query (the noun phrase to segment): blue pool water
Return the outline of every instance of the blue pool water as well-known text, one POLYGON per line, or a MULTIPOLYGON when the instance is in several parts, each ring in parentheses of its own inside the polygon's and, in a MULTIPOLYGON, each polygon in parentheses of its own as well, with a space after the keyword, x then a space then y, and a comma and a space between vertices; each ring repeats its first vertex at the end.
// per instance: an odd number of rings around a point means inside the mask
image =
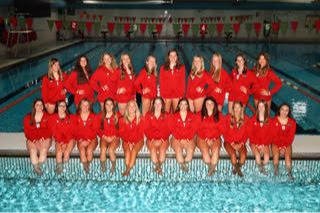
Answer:
POLYGON ((0 158, 1 163, 0 170, 0 211, 13 212, 11 211, 34 212, 44 211, 49 212, 71 211, 76 212, 90 211, 97 212, 220 212, 260 212, 264 211, 273 212, 285 211, 292 212, 315 212, 320 211, 320 199, 319 195, 320 187, 320 161, 293 161, 293 174, 297 179, 293 182, 289 181, 282 161, 280 165, 280 174, 276 178, 272 173, 271 164, 267 168, 269 176, 260 175, 253 160, 248 160, 243 168, 244 178, 240 178, 231 174, 232 169, 229 160, 220 160, 218 167, 218 172, 211 177, 207 177, 207 166, 199 159, 194 159, 190 165, 191 171, 187 174, 181 171, 175 159, 168 159, 164 165, 163 177, 159 177, 152 172, 152 165, 149 159, 137 159, 137 164, 133 169, 130 176, 124 178, 120 175, 124 168, 124 163, 123 159, 118 160, 116 173, 112 175, 107 172, 101 174, 98 159, 94 159, 91 167, 92 171, 90 175, 86 175, 81 168, 79 159, 71 159, 61 176, 53 172, 55 159, 49 158, 44 167, 44 175, 40 178, 31 173, 32 169, 28 158, 0 158))
MULTIPOLYGON (((265 44, 229 44, 228 47, 224 44, 212 43, 170 43, 163 42, 151 43, 145 42, 141 43, 137 42, 125 43, 126 42, 112 43, 106 43, 88 42, 71 47, 51 56, 45 57, 34 62, 0 74, 0 99, 7 96, 21 87, 31 82, 30 86, 28 86, 19 93, 0 103, 0 108, 4 107, 26 94, 40 87, 41 81, 34 82, 33 80, 42 76, 47 72, 49 58, 56 57, 62 61, 64 71, 69 70, 75 63, 75 58, 85 52, 94 71, 103 52, 110 52, 115 55, 118 62, 122 53, 128 53, 131 55, 134 67, 137 74, 143 67, 147 56, 151 54, 155 55, 157 59, 158 67, 162 65, 168 50, 174 48, 178 50, 181 62, 186 65, 188 74, 192 61, 194 55, 199 54, 204 56, 206 69, 209 69, 209 60, 214 52, 218 52, 222 54, 223 60, 223 65, 229 73, 234 66, 235 56, 240 53, 244 54, 249 60, 255 62, 257 54, 262 50, 266 49, 265 44)), ((320 44, 305 45, 299 44, 296 47, 302 51, 291 51, 293 56, 289 55, 287 51, 295 48, 295 44, 273 44, 268 46, 271 57, 271 64, 278 76, 316 98, 320 100, 320 75, 318 75, 312 70, 298 61, 295 63, 291 62, 292 58, 297 57, 302 57, 306 58, 310 56, 310 60, 317 61, 320 54, 320 44)), ((274 116, 276 108, 283 102, 289 103, 292 107, 293 111, 293 115, 298 124, 297 133, 306 133, 319 134, 320 130, 320 118, 317 113, 320 106, 319 102, 300 92, 291 86, 284 84, 280 91, 273 96, 271 116, 274 116)), ((23 118, 30 110, 31 104, 34 99, 41 96, 41 91, 39 90, 33 94, 0 115, 0 132, 23 132, 22 125, 23 118)), ((94 107, 94 111, 98 113, 100 108, 97 102, 94 107)), ((249 116, 253 115, 252 111, 247 107, 246 112, 249 116)), ((222 113, 227 114, 227 105, 225 104, 222 113)), ((249 103, 253 106, 253 98, 250 96, 249 103)), ((71 104, 71 111, 75 112, 74 104, 71 104)), ((248 63, 249 67, 253 67, 253 63, 248 63)))

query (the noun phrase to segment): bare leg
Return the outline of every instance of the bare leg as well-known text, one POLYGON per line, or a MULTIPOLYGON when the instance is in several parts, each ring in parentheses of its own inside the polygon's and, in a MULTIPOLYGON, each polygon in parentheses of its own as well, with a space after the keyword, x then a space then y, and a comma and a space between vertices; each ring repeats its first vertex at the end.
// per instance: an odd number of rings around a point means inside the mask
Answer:
POLYGON ((109 157, 112 164, 112 166, 110 170, 111 173, 114 173, 115 172, 116 160, 115 150, 119 147, 120 143, 120 138, 118 137, 116 138, 114 138, 110 144, 108 149, 109 153, 109 157))
POLYGON ((151 100, 146 98, 145 98, 142 97, 142 114, 144 117, 146 113, 150 110, 151 104, 151 100))
POLYGON ((107 142, 105 139, 101 138, 100 143, 100 159, 101 171, 104 172, 106 171, 106 157, 107 159, 106 155, 108 143, 107 142))
POLYGON ((158 164, 159 162, 157 154, 157 150, 154 144, 148 139, 147 142, 147 146, 150 151, 150 157, 152 162, 155 166, 155 167, 153 171, 153 172, 157 172, 159 168, 158 169, 159 165, 158 164))
POLYGON ((53 114, 55 109, 55 104, 51 104, 47 103, 46 105, 45 103, 45 107, 47 111, 49 114, 53 114))
POLYGON ((243 165, 244 165, 246 158, 246 152, 247 154, 246 146, 244 145, 238 150, 240 157, 238 164, 238 175, 241 177, 243 177, 243 174, 240 169, 242 166, 243 165))
POLYGON ((183 150, 180 140, 175 139, 174 136, 172 136, 171 141, 172 147, 174 150, 176 155, 176 159, 181 166, 181 169, 185 170, 184 163, 183 150))
POLYGON ((165 162, 166 158, 166 152, 169 146, 169 140, 167 139, 166 141, 162 142, 162 143, 159 148, 159 165, 158 174, 161 175, 162 175, 162 164, 165 162))
POLYGON ((189 98, 188 101, 189 101, 190 111, 194 113, 195 111, 194 101, 193 100, 189 98))
POLYGON ((292 160, 291 162, 292 157, 291 159, 292 153, 292 147, 290 144, 290 146, 286 148, 286 150, 284 154, 285 160, 286 170, 288 173, 288 177, 289 175, 290 180, 294 181, 294 177, 292 175, 292 160))
POLYGON ((274 175, 276 175, 276 177, 279 173, 279 158, 280 154, 278 146, 276 146, 276 145, 272 143, 271 150, 272 148, 273 159, 274 171, 274 175))
POLYGON ((172 103, 172 99, 164 99, 165 103, 165 111, 169 113, 170 113, 170 111, 172 103))
POLYGON ((175 98, 173 99, 172 100, 173 113, 175 111, 178 105, 179 99, 178 98, 175 98))
POLYGON ((229 101, 228 104, 228 110, 229 114, 231 114, 233 105, 234 102, 229 101))
POLYGON ((142 148, 144 144, 144 140, 143 139, 141 140, 133 146, 132 152, 131 150, 130 153, 130 157, 129 166, 125 172, 121 174, 123 175, 121 176, 129 175, 131 170, 135 163, 136 159, 136 157, 138 153, 142 148))
POLYGON ((63 153, 62 148, 62 144, 59 144, 57 141, 55 146, 56 154, 56 165, 57 163, 55 170, 58 174, 61 174, 62 172, 62 157, 63 153))
MULTIPOLYGON (((196 143, 194 139, 192 139, 188 142, 187 143, 185 147, 186 151, 186 156, 184 161, 185 163, 186 164, 192 161, 196 145, 196 143)), ((187 172, 190 170, 187 168, 186 172, 187 172)))
POLYGON ((194 101, 195 112, 197 113, 200 112, 204 101, 205 97, 200 98, 196 99, 194 101))
POLYGON ((221 112, 222 112, 223 105, 218 105, 218 111, 221 112))
POLYGON ((209 147, 206 141, 205 141, 199 137, 198 137, 197 141, 197 145, 200 150, 202 154, 202 158, 204 162, 205 163, 207 164, 209 168, 208 171, 208 175, 211 176, 209 173, 212 168, 210 160, 211 160, 209 151, 209 147))
POLYGON ((211 170, 209 171, 210 173, 211 174, 216 171, 215 167, 217 166, 219 159, 219 153, 221 146, 221 140, 219 137, 213 144, 211 147, 212 155, 210 162, 211 164, 211 170))
POLYGON ((64 155, 63 158, 63 162, 65 162, 69 161, 70 155, 73 150, 75 146, 76 142, 74 139, 71 139, 67 145, 65 150, 63 154, 64 155))
POLYGON ((120 113, 123 114, 124 114, 126 106, 127 106, 127 103, 118 103, 118 108, 120 113))
POLYGON ((34 173, 37 173, 38 175, 42 175, 42 172, 39 167, 38 162, 39 164, 38 154, 38 150, 36 144, 32 142, 29 140, 27 140, 26 144, 30 154, 30 159, 32 164, 34 168, 34 173))

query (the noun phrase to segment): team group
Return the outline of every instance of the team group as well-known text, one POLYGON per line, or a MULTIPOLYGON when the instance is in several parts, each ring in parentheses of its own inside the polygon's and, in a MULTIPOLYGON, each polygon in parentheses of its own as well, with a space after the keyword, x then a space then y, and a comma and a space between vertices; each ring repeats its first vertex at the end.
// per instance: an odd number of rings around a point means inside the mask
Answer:
POLYGON ((244 177, 240 167, 245 164, 247 150, 245 145, 249 138, 250 145, 260 172, 267 175, 264 165, 268 164, 271 151, 273 155, 274 174, 279 175, 279 155, 283 154, 289 178, 293 180, 291 169, 292 144, 296 129, 296 123, 291 114, 290 106, 285 103, 280 106, 274 118, 270 118, 270 108, 272 96, 282 87, 282 82, 270 68, 270 58, 267 52, 260 53, 255 66, 251 71, 248 67, 244 55, 236 55, 235 66, 230 75, 222 66, 222 57, 218 52, 212 55, 209 72, 205 69, 203 57, 199 55, 194 56, 186 87, 186 77, 185 66, 180 62, 178 52, 174 49, 169 51, 159 73, 159 87, 161 96, 157 96, 158 67, 154 56, 148 56, 144 67, 137 77, 129 54, 122 54, 119 65, 112 54, 104 53, 101 57, 97 69, 93 72, 86 56, 82 55, 76 61, 75 69, 69 76, 61 71, 59 61, 54 58, 49 61, 48 73, 42 79, 42 99, 36 99, 33 103, 31 111, 24 119, 24 129, 31 161, 37 174, 42 175, 41 167, 45 161, 52 141, 56 141, 56 172, 61 174, 63 170, 63 163, 68 161, 71 153, 77 143, 84 171, 90 174, 90 163, 93 159, 93 152, 98 145, 97 134, 100 139, 100 152, 101 171, 106 172, 107 151, 112 165, 110 171, 115 173, 116 163, 115 150, 119 147, 121 137, 125 160, 126 169, 121 175, 129 175, 136 160, 136 156, 143 146, 146 138, 146 145, 150 151, 151 159, 155 166, 154 171, 162 176, 162 165, 166 159, 166 151, 170 144, 176 154, 176 158, 184 172, 189 172, 188 163, 192 160, 196 145, 200 150, 204 161, 208 166, 208 175, 211 176, 216 170, 219 158, 219 151, 222 145, 221 136, 225 139, 223 144, 231 159, 234 168, 232 173, 244 177), (65 100, 67 91, 73 94, 77 110, 75 115, 70 114, 65 100), (250 94, 254 94, 254 115, 250 118, 244 113, 250 94), (227 91, 229 93, 228 102, 228 114, 223 116, 221 111, 227 91), (91 107, 97 99, 102 111, 96 115, 91 107), (136 102, 136 92, 140 93, 142 98, 142 114, 136 102), (270 82, 274 83, 273 89, 269 90, 270 82), (94 98, 94 90, 99 94, 94 98), (236 152, 240 153, 237 161, 236 152), (184 149, 187 155, 182 155, 184 149))

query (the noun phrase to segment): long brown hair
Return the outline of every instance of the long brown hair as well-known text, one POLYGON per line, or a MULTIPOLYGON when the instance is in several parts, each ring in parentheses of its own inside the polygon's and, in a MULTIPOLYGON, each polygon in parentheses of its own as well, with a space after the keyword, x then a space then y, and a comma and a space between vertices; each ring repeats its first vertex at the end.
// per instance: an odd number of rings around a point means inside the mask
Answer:
POLYGON ((77 114, 80 114, 81 112, 81 106, 83 102, 88 102, 89 104, 89 110, 92 114, 93 113, 93 109, 92 104, 87 98, 82 98, 77 107, 77 114))
POLYGON ((115 58, 111 53, 104 53, 100 58, 98 65, 98 67, 105 66, 104 57, 106 55, 108 55, 111 59, 111 63, 110 65, 112 69, 109 71, 113 72, 116 68, 117 70, 118 66, 115 58))
POLYGON ((171 49, 168 53, 165 59, 165 61, 163 67, 164 65, 164 70, 167 71, 171 70, 170 69, 170 61, 169 56, 171 52, 175 52, 177 56, 177 59, 175 68, 177 68, 179 70, 181 66, 181 64, 177 50, 173 49, 171 49))
MULTIPOLYGON (((56 63, 60 63, 58 59, 54 58, 52 58, 49 60, 48 71, 47 76, 49 80, 54 80, 54 78, 52 66, 56 63)), ((61 68, 59 66, 58 74, 62 82, 64 80, 63 77, 61 68)))
POLYGON ((60 103, 65 103, 66 107, 66 112, 65 112, 67 117, 70 119, 70 112, 67 106, 67 104, 65 100, 58 100, 56 103, 55 107, 55 111, 54 109, 55 113, 58 113, 58 107, 60 103))
POLYGON ((262 99, 263 100, 259 100, 256 107, 257 108, 256 113, 256 119, 259 123, 260 122, 259 117, 260 119, 260 113, 258 109, 259 104, 261 103, 263 104, 265 108, 264 119, 263 123, 266 123, 264 124, 268 123, 269 114, 268 105, 266 101, 262 99))
POLYGON ((75 69, 77 73, 77 82, 79 85, 88 83, 88 81, 90 78, 92 74, 92 70, 88 59, 85 55, 82 55, 78 57, 76 62, 75 69), (85 58, 87 62, 87 65, 85 67, 85 70, 83 69, 80 64, 81 58, 85 58), (85 72, 86 69, 86 71, 88 75, 89 79, 87 79, 85 72))
POLYGON ((240 57, 244 60, 244 65, 243 69, 242 74, 246 74, 248 68, 247 63, 246 57, 242 54, 238 54, 235 59, 235 69, 239 75, 239 67, 236 62, 237 62, 237 58, 240 57))
POLYGON ((182 101, 186 101, 187 105, 188 105, 187 109, 188 113, 190 110, 190 106, 189 102, 187 98, 184 97, 180 99, 176 108, 175 112, 180 112, 180 106, 179 106, 182 101))
POLYGON ((277 110, 276 113, 277 116, 280 116, 280 111, 283 106, 287 106, 289 108, 288 117, 291 118, 292 118, 291 108, 289 104, 287 103, 282 103, 277 110))
POLYGON ((123 64, 123 58, 126 54, 129 57, 130 61, 129 65, 128 63, 128 67, 131 71, 134 78, 135 76, 135 71, 133 67, 131 58, 129 54, 125 53, 121 55, 120 62, 120 66, 121 72, 120 79, 123 80, 125 79, 126 75, 126 70, 123 64))
POLYGON ((258 56, 258 57, 255 68, 255 74, 259 74, 260 75, 265 76, 270 68, 270 57, 268 53, 263 51, 264 52, 261 52, 258 56), (266 62, 266 66, 262 67, 261 66, 259 63, 259 60, 262 55, 265 58, 266 62))
POLYGON ((160 100, 161 102, 162 107, 161 108, 161 114, 164 115, 165 113, 165 104, 164 99, 160 96, 155 97, 152 101, 151 108, 151 109, 150 111, 153 116, 155 112, 155 108, 154 105, 156 100, 160 100))
POLYGON ((244 123, 244 113, 243 104, 242 102, 237 100, 237 101, 234 102, 232 107, 231 116, 231 121, 230 126, 232 129, 236 126, 234 126, 236 123, 235 113, 234 109, 236 104, 239 104, 241 107, 242 108, 241 113, 240 119, 238 123, 239 123, 239 125, 238 129, 241 128, 241 127, 244 123))
POLYGON ((196 71, 195 63, 194 65, 195 58, 200 58, 201 62, 201 66, 199 71, 201 72, 197 73, 197 77, 198 76, 200 77, 205 68, 204 64, 204 60, 202 56, 200 55, 195 55, 193 58, 191 70, 191 77, 195 77, 196 75, 197 69, 196 71))
POLYGON ((156 59, 153 55, 149 55, 146 60, 145 65, 145 69, 148 76, 150 76, 152 74, 157 78, 158 75, 157 70, 157 66, 156 59), (150 58, 154 58, 155 60, 155 67, 153 69, 149 69, 148 64, 147 66, 147 62, 148 62, 150 58))
POLYGON ((101 126, 101 130, 105 129, 104 128, 104 124, 106 115, 107 114, 106 109, 105 107, 107 102, 110 101, 112 102, 113 106, 112 113, 114 116, 114 121, 116 129, 119 129, 118 117, 116 111, 115 103, 113 99, 109 97, 104 101, 104 106, 102 112, 101 126))
POLYGON ((222 58, 221 54, 217 53, 214 53, 212 56, 210 65, 210 69, 209 73, 211 77, 214 73, 214 79, 215 83, 219 83, 221 74, 222 64, 222 58), (219 58, 219 62, 220 66, 219 67, 215 67, 213 64, 213 59, 214 57, 218 57, 219 58))
POLYGON ((34 123, 33 121, 35 120, 35 116, 36 112, 35 106, 37 102, 41 102, 43 105, 43 109, 45 112, 45 105, 43 100, 39 98, 38 98, 34 100, 32 104, 30 116, 30 125, 33 125, 34 123))
POLYGON ((212 101, 214 104, 213 114, 213 118, 214 122, 218 122, 219 120, 219 116, 218 105, 216 101, 213 97, 209 96, 207 97, 206 97, 203 103, 201 111, 201 117, 202 121, 207 115, 208 117, 208 112, 206 106, 206 102, 208 101, 212 101))

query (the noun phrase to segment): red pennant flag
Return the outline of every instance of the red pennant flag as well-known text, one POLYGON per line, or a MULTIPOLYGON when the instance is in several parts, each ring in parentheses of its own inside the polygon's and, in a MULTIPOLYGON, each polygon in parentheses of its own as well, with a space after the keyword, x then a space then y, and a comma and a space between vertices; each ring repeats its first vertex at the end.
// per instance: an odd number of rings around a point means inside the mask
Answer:
POLYGON ((250 16, 248 15, 247 15, 246 18, 248 21, 250 16))
MULTIPOLYGON (((31 29, 33 24, 33 18, 27 18, 26 20, 28 27, 28 29, 31 29)), ((1 24, 1 20, 0 22, 1 24)))
POLYGON ((150 19, 152 20, 152 24, 155 20, 155 18, 150 19))
POLYGON ((115 23, 108 23, 110 22, 107 23, 109 30, 109 31, 111 35, 113 31, 115 26, 115 23))
POLYGON ((93 23, 91 22, 85 22, 87 29, 88 33, 90 33, 92 28, 93 23))
POLYGON ((80 14, 80 18, 83 18, 83 14, 81 12, 80 14))
POLYGON ((188 20, 188 18, 184 18, 184 19, 185 24, 188 20))
POLYGON ((123 17, 120 17, 120 22, 122 22, 123 17))
POLYGON ((239 17, 240 16, 236 16, 235 18, 238 22, 239 17))
POLYGON ((182 27, 185 35, 187 35, 189 28, 190 28, 190 24, 182 24, 182 27))
POLYGON ((163 25, 164 24, 155 24, 158 34, 159 35, 160 35, 163 25))
POLYGON ((281 22, 273 22, 272 25, 274 32, 277 33, 280 23, 281 22))
POLYGON ((261 27, 261 23, 254 23, 254 27, 257 35, 258 35, 261 27))
POLYGON ((143 35, 146 29, 147 25, 146 23, 145 23, 141 23, 139 24, 140 28, 141 31, 143 35))
POLYGON ((96 19, 96 15, 93 15, 93 19, 95 20, 96 19))
POLYGON ((233 20, 233 16, 230 16, 230 20, 232 21, 233 20))
POLYGON ((60 30, 62 25, 62 21, 60 20, 56 20, 55 22, 56 28, 59 33, 60 30))
POLYGON ((213 17, 210 17, 210 22, 214 21, 213 20, 213 17))
POLYGON ((180 23, 180 18, 178 18, 178 23, 180 23))
POLYGON ((205 16, 203 20, 206 24, 207 21, 207 18, 205 16))
POLYGON ((117 17, 115 15, 114 20, 115 21, 117 21, 117 17))
POLYGON ((171 16, 169 19, 170 24, 171 22, 172 24, 172 20, 173 20, 171 16))
POLYGON ((127 22, 131 21, 130 20, 130 17, 126 17, 127 22))
POLYGON ((15 30, 17 25, 18 19, 19 18, 12 17, 10 19, 12 24, 14 28, 15 30))
POLYGON ((320 28, 320 20, 316 20, 315 23, 317 33, 318 32, 320 28))
POLYGON ((202 33, 204 36, 207 29, 208 24, 200 24, 200 28, 202 32, 202 33))
POLYGON ((147 22, 148 20, 147 16, 145 19, 144 17, 144 21, 147 22))
POLYGON ((240 27, 240 23, 233 23, 233 24, 234 29, 236 36, 238 32, 240 27))
POLYGON ((131 24, 129 23, 123 23, 124 29, 126 34, 127 34, 131 26, 131 24))
POLYGON ((136 20, 136 17, 132 17, 133 22, 137 21, 136 20))
POLYGON ((244 18, 244 17, 242 14, 241 19, 242 22, 244 18))
POLYGON ((223 28, 224 24, 216 24, 217 29, 218 31, 219 36, 220 35, 223 28))
POLYGON ((73 31, 74 32, 75 32, 77 27, 78 23, 77 21, 71 21, 70 24, 73 31))
POLYGON ((220 22, 221 17, 219 17, 221 16, 217 17, 218 22, 220 22))
POLYGON ((194 21, 194 18, 192 16, 191 20, 193 24, 194 21))
POLYGON ((0 15, 0 25, 2 22, 2 17, 0 15))
POLYGON ((161 23, 162 22, 162 18, 158 18, 159 22, 161 23))
POLYGON ((297 28, 298 22, 296 21, 292 21, 291 24, 294 31, 295 33, 297 28))
POLYGON ((99 16, 100 21, 102 21, 102 17, 104 16, 100 15, 99 16))
POLYGON ((87 14, 87 18, 89 21, 90 16, 91 15, 87 14))

